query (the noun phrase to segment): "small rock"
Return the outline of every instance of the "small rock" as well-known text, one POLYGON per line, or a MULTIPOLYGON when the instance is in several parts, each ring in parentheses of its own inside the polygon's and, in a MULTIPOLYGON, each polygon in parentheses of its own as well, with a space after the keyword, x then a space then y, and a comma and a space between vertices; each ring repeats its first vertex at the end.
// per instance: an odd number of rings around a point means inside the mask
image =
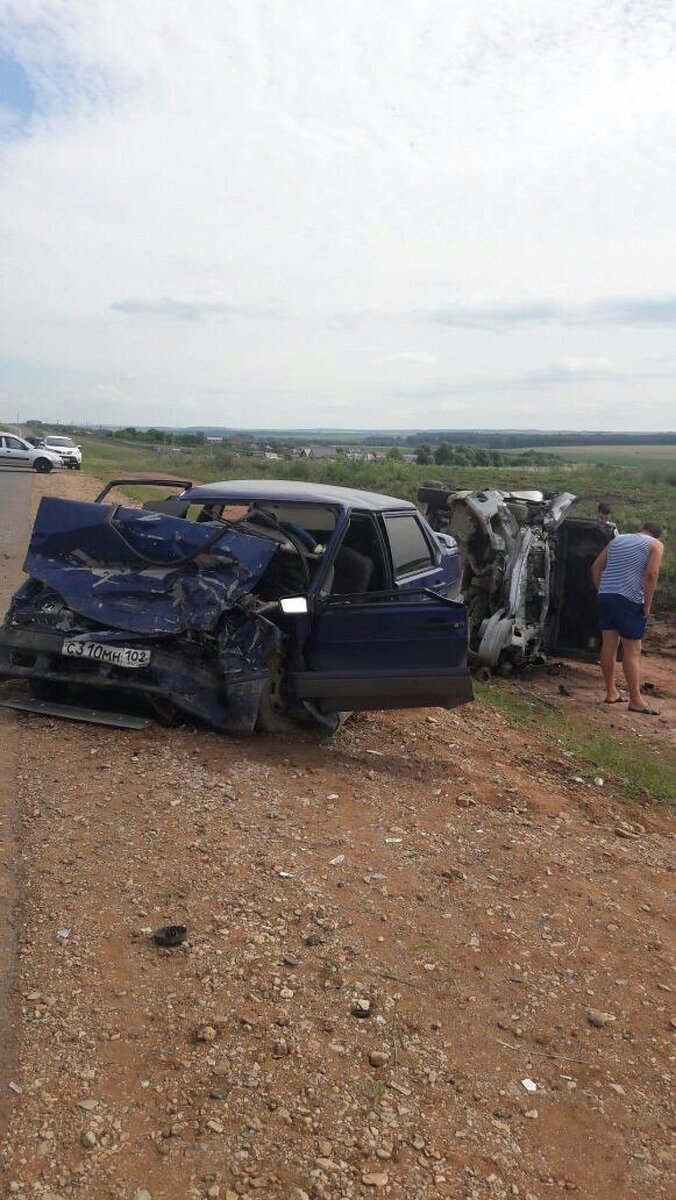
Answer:
POLYGON ((361 1181, 364 1186, 379 1188, 386 1187, 389 1181, 389 1177, 387 1173, 383 1172, 377 1172, 375 1173, 366 1173, 362 1174, 361 1181))
POLYGON ((152 1200, 151 1194, 146 1188, 141 1188, 136 1191, 134 1195, 134 1200, 152 1200))
POLYGON ((97 1138, 95 1132, 88 1130, 81 1133, 80 1140, 81 1144, 85 1149, 90 1150, 94 1148, 97 1144, 97 1138))
POLYGON ((207 1190, 207 1197, 211 1200, 217 1200, 220 1196, 220 1186, 217 1184, 212 1184, 207 1190))
POLYGON ((358 998, 352 1008, 352 1015, 358 1018, 363 1019, 370 1017, 371 1013, 371 1004, 369 1000, 361 998, 358 998))
POLYGON ((286 954, 283 959, 283 964, 288 967, 293 968, 298 967, 299 963, 299 959, 295 955, 291 954, 286 954))
POLYGON ((289 1047, 287 1042, 283 1039, 279 1039, 274 1042, 272 1049, 272 1054, 274 1058, 279 1059, 286 1057, 289 1053, 289 1047))
POLYGON ((280 988, 280 998, 287 1000, 293 998, 295 994, 293 990, 286 987, 280 988))
POLYGON ((299 1187, 294 1187, 289 1195, 289 1200, 310 1200, 309 1194, 305 1191, 299 1187))
POLYGON ((94 1099, 88 1098, 78 1102, 78 1107, 85 1111, 92 1111, 96 1109, 98 1102, 94 1099))
POLYGON ((224 1130, 222 1123, 214 1119, 209 1119, 206 1124, 207 1129, 218 1134, 222 1134, 224 1130))
POLYGON ((306 937, 305 942, 306 946, 311 947, 315 947, 323 945, 323 938, 317 933, 311 933, 306 937))
POLYGON ((330 861, 329 865, 334 866, 341 865, 345 860, 345 854, 339 854, 330 861))
POLYGON ((611 1081, 608 1085, 615 1093, 621 1096, 625 1096, 625 1089, 620 1085, 611 1081))
POLYGON ((461 794, 456 797, 455 803, 458 807, 467 808, 475 806, 476 802, 473 796, 466 794, 461 794))
POLYGON ((538 1119, 538 1112, 535 1108, 531 1110, 527 1110, 524 1114, 525 1118, 532 1119, 538 1119))
POLYGON ((389 1054, 381 1051, 371 1051, 369 1055, 369 1061, 370 1065, 376 1068, 380 1068, 386 1065, 389 1060, 389 1054))
POLYGON ((213 1042, 217 1036, 217 1031, 212 1025, 201 1025, 195 1031, 195 1041, 203 1043, 213 1042))
POLYGON ((588 1023, 597 1028, 603 1028, 608 1024, 615 1021, 616 1017, 612 1014, 598 1010, 590 1009, 587 1013, 587 1019, 588 1023))
POLYGON ((626 825, 622 824, 615 827, 615 835, 624 839, 637 839, 639 835, 637 832, 626 825))

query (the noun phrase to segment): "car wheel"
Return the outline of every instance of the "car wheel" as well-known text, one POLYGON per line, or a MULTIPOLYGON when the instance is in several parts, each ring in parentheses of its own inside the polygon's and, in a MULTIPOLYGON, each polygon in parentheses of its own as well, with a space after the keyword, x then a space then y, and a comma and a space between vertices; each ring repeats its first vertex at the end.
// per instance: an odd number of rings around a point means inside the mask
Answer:
POLYGON ((287 733, 297 728, 288 714, 288 707, 286 697, 286 665, 282 654, 278 653, 274 658, 271 665, 269 677, 266 681, 261 692, 257 722, 257 728, 268 734, 280 734, 287 733))
POLYGON ((38 458, 34 464, 35 471, 39 473, 48 473, 52 471, 53 465, 49 459, 43 458, 38 458))
POLYGON ((81 464, 77 463, 75 464, 74 465, 74 469, 79 471, 80 469, 81 471, 81 464))

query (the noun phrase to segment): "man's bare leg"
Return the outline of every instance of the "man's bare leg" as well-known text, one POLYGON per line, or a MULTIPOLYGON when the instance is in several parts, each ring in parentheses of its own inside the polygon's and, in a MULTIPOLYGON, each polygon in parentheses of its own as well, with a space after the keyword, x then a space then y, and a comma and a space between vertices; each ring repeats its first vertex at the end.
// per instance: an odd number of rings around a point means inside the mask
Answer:
POLYGON ((606 687, 606 702, 613 703, 620 699, 620 693, 617 687, 616 680, 617 655, 620 639, 619 633, 614 630, 603 630, 600 657, 601 670, 606 687))
POLYGON ((623 669, 629 692, 629 709, 642 710, 647 706, 641 694, 640 679, 640 659, 642 644, 641 640, 622 638, 623 658, 623 669))

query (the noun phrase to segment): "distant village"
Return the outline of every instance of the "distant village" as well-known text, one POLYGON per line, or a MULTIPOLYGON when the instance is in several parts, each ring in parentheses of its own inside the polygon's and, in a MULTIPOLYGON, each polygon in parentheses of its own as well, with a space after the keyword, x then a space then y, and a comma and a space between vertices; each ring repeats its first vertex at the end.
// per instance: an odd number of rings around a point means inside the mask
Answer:
MULTIPOLYGON (((356 446, 335 446, 319 444, 313 445, 294 446, 284 453, 271 445, 256 445, 248 451, 250 457, 259 458, 273 461, 289 457, 299 460, 333 460, 342 459, 346 461, 367 463, 385 460, 388 456, 392 457, 390 450, 378 449, 368 449, 356 446)), ((418 462, 418 454, 399 451, 396 456, 399 461, 411 464, 418 462)), ((222 443, 225 439, 217 437, 206 437, 207 443, 222 443)))

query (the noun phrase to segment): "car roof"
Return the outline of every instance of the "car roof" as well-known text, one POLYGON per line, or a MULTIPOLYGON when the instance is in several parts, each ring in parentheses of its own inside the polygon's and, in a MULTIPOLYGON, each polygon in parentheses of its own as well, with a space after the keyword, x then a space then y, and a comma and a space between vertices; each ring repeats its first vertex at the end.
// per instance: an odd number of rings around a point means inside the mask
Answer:
POLYGON ((182 493, 182 499, 197 502, 268 500, 278 502, 298 502, 327 504, 347 510, 357 509, 376 511, 407 510, 417 511, 411 502, 384 495, 363 490, 302 481, 254 479, 250 480, 236 479, 196 486, 182 493))

